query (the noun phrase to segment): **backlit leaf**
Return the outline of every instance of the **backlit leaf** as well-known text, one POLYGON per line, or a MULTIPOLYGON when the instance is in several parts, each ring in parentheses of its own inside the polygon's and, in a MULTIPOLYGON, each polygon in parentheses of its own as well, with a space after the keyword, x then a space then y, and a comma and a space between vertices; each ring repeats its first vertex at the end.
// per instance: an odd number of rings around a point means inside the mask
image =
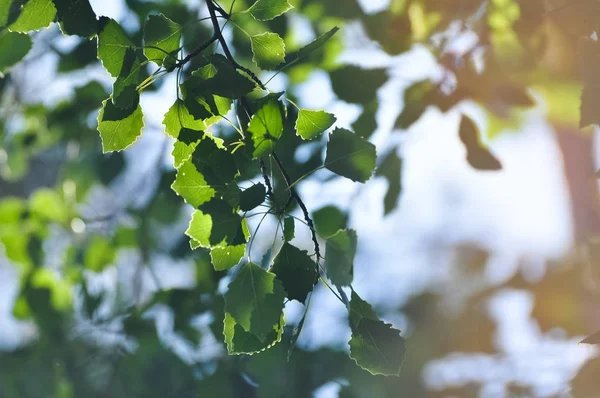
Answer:
POLYGON ((128 49, 135 50, 135 46, 130 40, 121 26, 115 20, 105 17, 101 17, 100 22, 101 30, 98 35, 98 57, 106 69, 113 77, 117 77, 121 72, 126 56, 128 49))
POLYGON ((306 57, 324 45, 339 29, 338 27, 334 27, 327 32, 323 34, 305 46, 294 52, 286 55, 284 64, 280 65, 280 69, 288 65, 306 57))
POLYGON ((212 248, 218 246, 231 245, 235 246, 246 242, 241 216, 235 212, 227 202, 221 199, 214 199, 202 205, 193 214, 188 228, 185 233, 197 242, 201 247, 212 248))
POLYGON ((56 8, 51 0, 29 0, 23 7, 21 12, 16 21, 9 26, 10 31, 24 33, 48 27, 53 21, 56 14, 56 8))
POLYGON ((24 58, 32 47, 32 40, 28 35, 15 32, 11 32, 7 30, 0 31, 0 77, 9 71, 9 69, 24 58))
POLYGON ((327 145, 327 153, 325 161, 325 167, 335 173, 355 181, 362 182, 366 182, 371 176, 376 164, 376 150, 373 144, 348 130, 340 128, 336 128, 330 135, 327 145))
POLYGON ((177 172, 176 178, 172 185, 172 189, 179 195, 189 204, 196 208, 200 205, 209 201, 215 194, 215 189, 206 182, 203 175, 199 172, 190 159, 182 163, 177 172))
POLYGON ((210 254, 212 263, 215 270, 220 271, 226 270, 231 268, 238 264, 241 260, 245 254, 246 248, 246 244, 239 244, 241 245, 229 246, 225 246, 215 247, 211 249, 210 254))
POLYGON ((271 347, 281 341, 282 336, 285 324, 285 317, 282 315, 278 324, 274 325, 272 329, 262 342, 256 335, 245 330, 241 325, 237 323, 230 314, 225 313, 224 326, 223 332, 225 337, 225 341, 227 345, 229 355, 238 355, 245 354, 250 355, 261 352, 271 347))
POLYGON ((270 20, 275 18, 281 15, 293 7, 288 0, 257 0, 248 10, 253 17, 258 20, 263 21, 270 20))
POLYGON ((193 116, 189 112, 182 100, 178 99, 170 108, 165 115, 162 123, 165 127, 165 132, 170 136, 177 139, 182 128, 186 128, 194 130, 205 130, 207 127, 203 121, 199 120, 195 120, 193 116))
POLYGON ((299 109, 298 116, 296 123, 296 131, 299 136, 306 140, 314 139, 320 135, 334 124, 336 120, 335 116, 322 110, 317 111, 313 110, 299 109))
POLYGON ((103 100, 98 116, 98 129, 102 140, 103 152, 119 151, 125 149, 135 142, 141 134, 144 125, 142 109, 139 104, 133 109, 121 109, 115 106, 110 99, 103 100))
POLYGON ((144 26, 144 54, 149 60, 161 66, 165 63, 170 64, 174 64, 176 60, 175 53, 179 49, 181 36, 182 27, 162 14, 149 16, 144 26))
POLYGON ((252 156, 256 158, 272 152, 275 146, 276 141, 281 137, 283 130, 283 122, 284 114, 283 105, 279 100, 272 99, 265 103, 253 116, 248 127, 248 133, 252 142, 253 147, 252 156))
POLYGON ((350 357, 361 367, 374 375, 398 375, 406 353, 405 340, 400 334, 399 330, 395 329, 389 324, 381 322, 369 304, 360 298, 356 293, 352 290, 349 315, 349 321, 352 332, 352 336, 349 342, 350 348, 350 357))
POLYGON ((347 219, 347 215, 337 207, 332 205, 328 205, 315 211, 312 215, 313 222, 316 230, 322 237, 327 238, 335 234, 337 231, 346 227, 347 219))
POLYGON ((258 35, 251 36, 251 46, 253 54, 253 60, 259 68, 266 70, 271 70, 275 69, 284 61, 285 53, 285 44, 282 38, 278 34, 270 32, 266 32, 258 35))

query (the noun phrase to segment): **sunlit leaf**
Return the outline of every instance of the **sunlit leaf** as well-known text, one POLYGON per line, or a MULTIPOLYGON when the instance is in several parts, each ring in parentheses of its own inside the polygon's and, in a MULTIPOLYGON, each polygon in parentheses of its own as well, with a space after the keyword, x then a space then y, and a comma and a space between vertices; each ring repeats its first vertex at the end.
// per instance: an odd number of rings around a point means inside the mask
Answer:
POLYGON ((135 46, 128 37, 123 28, 115 20, 105 17, 100 17, 100 23, 101 29, 98 35, 98 57, 106 69, 113 77, 117 77, 121 73, 128 49, 135 50, 135 46))
POLYGON ((200 205, 209 201, 215 194, 215 189, 208 184, 203 176, 194 165, 190 159, 182 163, 177 172, 176 178, 172 185, 172 189, 188 203, 196 208, 200 205))
POLYGON ((278 324, 274 325, 272 329, 262 342, 256 335, 247 331, 239 324, 235 320, 230 314, 225 313, 224 326, 223 332, 225 337, 225 341, 227 345, 229 355, 238 355, 245 354, 250 355, 261 352, 271 347, 281 341, 282 336, 285 324, 285 317, 282 315, 278 324))
POLYGON ((165 115, 162 123, 165 127, 165 130, 168 135, 174 138, 178 138, 179 135, 182 128, 188 128, 188 129, 201 131, 206 129, 206 124, 200 120, 195 120, 193 116, 189 112, 182 100, 178 99, 169 109, 165 115))
POLYGON ((350 229, 346 230, 344 229, 327 238, 326 243, 325 261, 327 268, 327 276, 335 285, 344 286, 348 286, 352 282, 353 276, 353 264, 357 246, 357 238, 356 231, 350 229))
POLYGON ((86 249, 84 259, 84 264, 87 269, 97 272, 101 272, 104 268, 115 260, 115 250, 107 239, 104 236, 98 235, 93 236, 86 249))
POLYGON ((253 60, 259 68, 266 70, 271 70, 275 69, 284 61, 285 53, 285 44, 282 38, 278 34, 270 32, 266 32, 258 35, 251 36, 251 46, 253 54, 253 60))
POLYGON ((121 109, 115 106, 110 99, 102 102, 102 107, 99 112, 98 117, 98 129, 102 140, 103 152, 119 151, 125 149, 135 142, 141 134, 144 125, 142 109, 139 104, 133 109, 121 109))
POLYGON ((180 45, 182 27, 162 14, 157 15, 150 15, 144 26, 144 54, 149 60, 161 66, 165 63, 172 64, 176 61, 174 54, 179 49, 180 45))
POLYGON ((66 221, 68 216, 68 210, 64 201, 56 191, 47 188, 43 188, 35 191, 29 199, 29 204, 31 213, 44 219, 61 223, 66 221))
POLYGON ((238 264, 241 260, 245 254, 246 248, 246 244, 239 244, 241 245, 229 246, 225 246, 215 247, 211 249, 210 254, 212 263, 215 270, 220 271, 226 270, 231 268, 238 264))
POLYGON ((313 110, 299 109, 298 116, 296 123, 296 131, 299 136, 306 140, 314 139, 320 135, 332 126, 336 120, 335 116, 322 110, 317 111, 313 110))
POLYGON ((340 128, 336 128, 329 136, 329 140, 327 144, 327 153, 325 161, 325 167, 331 171, 341 176, 360 182, 366 182, 371 176, 376 164, 376 150, 373 144, 348 130, 340 128))
POLYGON ((282 283, 289 299, 294 299, 304 303, 309 292, 311 292, 318 279, 318 275, 315 262, 311 259, 306 251, 303 251, 290 244, 285 242, 275 259, 271 270, 282 283))
POLYGON ((188 228, 185 233, 199 243, 200 247, 212 248, 218 246, 231 245, 235 246, 246 242, 243 229, 241 216, 235 212, 232 208, 226 201, 219 199, 213 199, 199 207, 193 214, 188 228))
POLYGON ((253 146, 252 157, 256 158, 272 152, 276 142, 281 137, 283 130, 283 122, 284 114, 283 105, 279 100, 272 99, 265 103, 253 116, 248 127, 248 132, 253 146))
POLYGON ((51 0, 29 0, 23 7, 21 12, 16 21, 9 26, 10 31, 24 33, 48 27, 53 21, 56 14, 56 8, 51 0))
POLYGON ((257 0, 248 10, 253 17, 258 20, 263 21, 270 20, 275 18, 281 15, 293 7, 288 0, 257 0))
POLYGON ((395 329, 389 324, 382 322, 377 316, 370 305, 359 297, 356 293, 352 290, 349 315, 349 321, 352 332, 352 336, 349 342, 350 348, 350 356, 359 366, 375 375, 398 375, 406 353, 405 340, 400 334, 399 330, 395 329))

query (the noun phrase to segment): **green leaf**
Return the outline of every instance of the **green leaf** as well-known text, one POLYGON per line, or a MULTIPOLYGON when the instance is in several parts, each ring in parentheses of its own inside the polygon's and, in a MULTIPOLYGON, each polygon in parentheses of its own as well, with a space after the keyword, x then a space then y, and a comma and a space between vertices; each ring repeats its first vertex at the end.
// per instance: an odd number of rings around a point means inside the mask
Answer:
POLYGON ((285 242, 274 261, 272 271, 281 282, 287 293, 288 299, 295 299, 300 302, 304 303, 309 292, 311 292, 319 277, 316 267, 316 263, 311 259, 306 251, 302 251, 289 243, 285 242))
POLYGON ((339 29, 338 27, 334 27, 327 32, 323 34, 313 41, 305 46, 294 52, 286 55, 284 64, 280 65, 278 69, 282 69, 282 68, 298 61, 308 56, 313 52, 323 46, 339 29))
POLYGON ((94 235, 88 245, 85 252, 84 261, 85 268, 97 272, 101 272, 104 268, 115 260, 115 250, 107 239, 100 235, 94 235))
POLYGON ((223 331, 229 354, 234 355, 246 354, 250 355, 261 352, 271 347, 281 341, 282 336, 285 324, 284 316, 282 315, 278 324, 274 325, 272 329, 262 342, 256 335, 246 331, 241 325, 236 322, 230 314, 225 313, 224 323, 224 327, 223 331))
POLYGON ((126 56, 128 49, 135 50, 135 46, 130 40, 121 26, 115 20, 105 17, 100 17, 100 23, 101 29, 98 35, 98 57, 111 76, 116 77, 120 75, 126 56))
POLYGON ((357 242, 357 238, 356 231, 351 229, 345 230, 340 230, 335 234, 327 238, 326 245, 325 261, 327 268, 327 277, 336 285, 343 286, 347 286, 351 284, 353 277, 353 263, 356 252, 357 242))
POLYGON ((386 82, 387 78, 384 69, 364 69, 354 66, 345 66, 330 72, 331 83, 333 90, 338 97, 342 100, 350 103, 367 104, 376 99, 376 90, 386 82))
POLYGON ((63 200, 57 192, 48 188, 42 188, 35 191, 29 199, 30 210, 32 214, 44 219, 61 223, 67 222, 68 210, 63 200))
POLYGON ((190 159, 182 163, 177 172, 176 178, 171 187, 175 192, 183 198, 185 202, 196 208, 202 204, 211 200, 215 195, 215 189, 208 184, 203 176, 194 165, 190 159))
POLYGON ((200 120, 195 120, 186 107, 182 100, 178 99, 170 108, 165 115, 162 123, 165 127, 165 132, 170 136, 177 139, 182 128, 188 128, 188 129, 201 131, 207 128, 206 124, 200 120))
POLYGON ((349 341, 350 349, 350 357, 361 367, 374 375, 398 375, 406 353, 405 340, 400 334, 399 330, 395 329, 389 324, 382 322, 376 315, 371 306, 352 291, 350 304, 349 321, 352 332, 351 340, 349 341))
POLYGON ((252 142, 252 155, 254 159, 264 155, 272 152, 275 146, 276 141, 281 137, 283 130, 284 109, 281 101, 271 99, 264 104, 253 116, 248 127, 248 134, 252 142))
POLYGON ((289 10, 294 7, 286 0, 257 0, 248 10, 253 17, 258 20, 263 21, 270 20, 275 18, 281 15, 289 10))
POLYGON ((180 47, 181 34, 182 28, 179 24, 174 22, 162 14, 157 15, 150 15, 144 26, 144 54, 149 60, 161 66, 165 63, 172 64, 176 63, 176 56, 174 55, 180 47), (166 60, 167 56, 170 59, 166 60))
POLYGON ((425 111, 427 104, 427 99, 433 91, 434 87, 430 80, 426 79, 426 80, 419 81, 406 88, 403 94, 403 109, 395 121, 394 128, 402 129, 403 130, 407 129, 419 119, 425 111))
POLYGON ((84 37, 90 37, 99 32, 102 22, 97 20, 96 16, 88 0, 53 0, 57 10, 57 18, 60 23, 60 27, 62 32, 67 35, 78 35, 84 37))
POLYGON ((56 14, 56 8, 51 0, 29 0, 23 7, 21 12, 16 21, 9 26, 10 31, 24 33, 48 27, 53 21, 56 14))
POLYGON ((139 83, 139 76, 142 65, 135 51, 131 48, 127 48, 125 54, 120 72, 116 80, 113 85, 113 89, 112 100, 113 104, 121 108, 129 108, 135 106, 139 103, 139 94, 137 90, 137 87, 139 83))
POLYGON ((377 128, 377 124, 376 115, 379 105, 378 101, 374 101, 370 103, 365 105, 362 113, 356 121, 351 126, 354 132, 363 138, 367 139, 374 133, 377 128))
POLYGON ((262 183, 258 183, 241 192, 239 206, 242 211, 249 211, 257 207, 264 202, 266 195, 266 189, 262 183))
POLYGON ((284 242, 288 242, 294 239, 295 235, 295 225, 294 218, 291 216, 286 216, 284 220, 283 234, 284 242))
POLYGON ((336 120, 335 116, 322 110, 316 111, 312 110, 300 109, 298 113, 298 117, 296 123, 296 134, 306 140, 314 139, 320 135, 334 124, 336 120))
POLYGON ((225 201, 221 199, 214 199, 202 205, 193 214, 188 228, 185 233, 196 241, 201 247, 212 248, 217 246, 230 245, 237 245, 247 243, 243 229, 241 216, 233 211, 232 207, 225 201))
POLYGON ((174 168, 179 169, 184 162, 189 159, 194 151, 196 146, 197 146, 197 142, 189 144, 189 145, 185 143, 180 141, 175 141, 171 155, 173 156, 174 168))
POLYGON ((204 65, 197 74, 195 71, 182 85, 182 90, 186 96, 190 94, 206 98, 209 96, 215 95, 231 99, 236 99, 249 93, 256 87, 256 84, 248 78, 237 71, 232 65, 230 61, 220 54, 213 54, 207 58, 208 63, 212 65, 212 69, 204 65))
POLYGON ((253 60, 260 69, 267 70, 271 70, 275 69, 284 61, 285 55, 285 44, 282 38, 278 34, 270 32, 266 32, 262 34, 251 36, 251 47, 253 55, 253 60))
POLYGON ((238 172, 236 163, 233 155, 224 148, 220 148, 217 142, 207 135, 205 139, 201 140, 196 147, 191 159, 196 168, 204 177, 208 184, 215 186, 217 188, 225 188, 228 183, 232 182, 238 172))
POLYGON ((373 144, 348 130, 340 128, 337 128, 330 134, 327 146, 327 153, 325 161, 325 167, 331 171, 339 175, 350 179, 356 182, 365 182, 370 178, 376 163, 376 149, 373 144))
POLYGON ((119 151, 125 149, 135 142, 140 135, 144 124, 141 106, 137 104, 136 108, 123 110, 115 106, 109 98, 103 101, 98 117, 98 129, 102 140, 103 152, 119 151))
POLYGON ((337 207, 332 205, 328 205, 312 213, 313 222, 316 230, 322 237, 327 238, 335 234, 337 231, 346 227, 347 219, 347 215, 337 207))
POLYGON ((493 171, 502 170, 502 165, 490 151, 482 145, 479 139, 479 132, 474 122, 468 117, 463 115, 459 129, 459 136, 466 148, 467 152, 467 160, 470 165, 477 170, 493 171))
POLYGON ((397 155, 395 150, 392 150, 384 159, 381 165, 377 170, 376 175, 385 177, 388 182, 388 186, 384 200, 384 215, 388 214, 396 208, 401 190, 402 160, 397 155))
POLYGON ((214 269, 218 271, 222 271, 227 270, 237 265, 245 255, 246 244, 239 244, 241 245, 229 246, 225 246, 215 247, 211 249, 210 253, 211 259, 214 269))
POLYGON ((25 210, 25 203, 22 199, 14 197, 4 197, 0 202, 0 224, 14 224, 19 222, 25 210))
POLYGON ((267 271, 252 262, 243 265, 228 287, 228 291, 224 294, 225 302, 225 312, 231 316, 243 329, 257 337, 260 341, 265 342, 267 338, 279 324, 283 312, 285 293, 283 286, 273 273, 267 271))
POLYGON ((0 77, 8 72, 9 69, 24 58, 32 47, 32 39, 26 34, 11 32, 7 30, 0 31, 0 77))

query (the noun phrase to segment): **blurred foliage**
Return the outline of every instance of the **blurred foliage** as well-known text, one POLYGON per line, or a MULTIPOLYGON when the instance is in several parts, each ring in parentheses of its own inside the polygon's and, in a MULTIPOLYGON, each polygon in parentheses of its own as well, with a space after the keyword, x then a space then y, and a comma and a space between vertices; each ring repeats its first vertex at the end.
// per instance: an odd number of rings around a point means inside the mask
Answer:
POLYGON ((418 314, 437 306, 435 296, 419 296, 402 309, 414 326, 408 358, 400 373, 406 350, 404 338, 353 290, 350 301, 339 287, 352 285, 357 232, 347 228, 348 215, 334 206, 307 210, 294 185, 319 169, 363 184, 374 175, 388 180, 383 210, 387 215, 397 207, 401 193, 402 160, 393 146, 379 159, 370 138, 377 128, 378 91, 390 78, 387 70, 343 64, 337 60, 347 44, 346 25, 358 21, 377 48, 391 56, 404 55, 417 45, 429 50, 443 72, 438 79, 409 82, 395 127, 399 135, 419 120, 430 105, 446 112, 465 100, 482 106, 491 121, 485 132, 464 115, 458 134, 466 148, 465 161, 476 169, 488 172, 501 169, 501 163, 487 147, 484 140, 520 122, 520 112, 535 105, 532 89, 547 103, 548 120, 558 125, 573 120, 582 82, 580 125, 598 124, 600 84, 596 73, 600 52, 596 38, 600 11, 597 0, 559 1, 525 0, 392 0, 387 10, 366 14, 356 0, 276 0, 200 2, 126 0, 127 13, 137 24, 96 15, 88 0, 4 0, 0 5, 0 241, 4 257, 18 273, 19 288, 12 315, 35 326, 35 334, 12 349, 0 352, 0 397, 307 397, 326 382, 340 383, 343 397, 425 396, 419 373, 426 361, 439 355, 456 335, 438 336, 438 330, 457 327, 458 321, 435 322, 418 314), (328 348, 310 352, 294 347, 310 308, 313 288, 324 284, 348 307, 349 354, 328 348), (140 98, 159 87, 168 73, 177 77, 177 100, 164 108, 164 149, 173 144, 173 167, 164 167, 162 151, 147 172, 121 151, 133 145, 151 126, 145 126, 140 98), (29 100, 21 72, 47 53, 58 59, 51 76, 73 78, 100 66, 113 78, 112 85, 88 77, 67 98, 43 103, 29 100), (363 108, 351 131, 337 126, 336 116, 326 110, 300 108, 299 85, 317 71, 326 72, 337 98, 363 108), (250 261, 249 252, 257 231, 249 230, 246 219, 265 213, 278 220, 277 240, 261 260, 250 261), (173 316, 174 335, 196 350, 208 342, 217 348, 192 359, 177 353, 151 316, 156 308, 167 308, 173 316), (186 288, 165 287, 153 265, 158 257, 193 264, 194 276, 186 288), (98 188, 127 187, 109 211, 91 215, 88 202, 98 188), (288 299, 305 304, 304 317, 296 328, 286 324, 283 308, 288 299), (98 279, 122 268, 133 275, 131 283, 112 280, 112 287, 98 287, 98 279), (312 235, 314 254, 295 247, 295 236, 306 226, 312 235), (467 50, 455 51, 452 42, 469 33, 478 38, 467 50), (274 75, 285 76, 285 92, 272 92, 267 84, 274 75), (316 38, 307 44, 293 18, 304 20, 316 38), (299 148, 311 144, 311 155, 305 160, 295 156, 299 148), (137 181, 122 184, 130 169, 136 170, 137 181), (178 226, 189 218, 189 204, 194 208, 186 233, 178 226), (63 34, 71 36, 71 47, 61 42, 63 34), (198 327, 198 318, 209 319, 207 327, 198 327), (299 210, 304 218, 292 218, 291 211, 299 210), (229 23, 231 35, 220 32, 229 23), (226 294, 218 287, 228 282, 226 294))

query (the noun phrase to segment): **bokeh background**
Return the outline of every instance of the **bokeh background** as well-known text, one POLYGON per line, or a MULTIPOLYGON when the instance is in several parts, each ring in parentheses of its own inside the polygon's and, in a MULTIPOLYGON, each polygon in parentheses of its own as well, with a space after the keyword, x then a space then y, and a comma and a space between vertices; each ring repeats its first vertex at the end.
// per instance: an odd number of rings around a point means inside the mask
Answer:
MULTIPOLYGON (((300 106, 335 113, 338 126, 352 129, 376 144, 380 160, 394 152, 402 161, 399 178, 401 193, 387 212, 383 200, 393 180, 378 173, 364 185, 333 177, 327 170, 316 171, 297 185, 310 210, 325 209, 343 218, 360 234, 353 287, 389 322, 400 328, 409 348, 400 377, 375 377, 360 369, 347 357, 349 333, 346 308, 323 286, 317 287, 297 348, 287 360, 289 333, 304 311, 295 301, 286 305, 288 329, 281 345, 250 357, 228 357, 222 343, 220 306, 229 275, 212 271, 207 253, 189 251, 185 230, 191 211, 169 188, 174 176, 171 139, 163 133, 162 117, 176 96, 176 76, 167 76, 140 97, 146 120, 143 137, 126 152, 103 155, 95 127, 96 111, 113 83, 96 58, 95 43, 61 35, 57 25, 35 35, 34 48, 25 60, 0 81, 0 385, 0 397, 180 397, 600 397, 598 348, 578 342, 600 328, 598 242, 597 131, 579 128, 581 77, 577 43, 583 36, 595 40, 593 1, 500 1, 297 0, 293 11, 271 23, 291 47, 301 47, 335 24, 343 28, 316 58, 275 76, 268 85, 272 91, 287 89, 300 106), (463 113, 476 120, 484 143, 503 165, 502 171, 478 171, 469 164, 457 131, 463 113), (449 97, 461 91, 450 107, 430 97, 407 95, 415 82, 432 81, 449 97), (46 287, 45 295, 29 296, 23 283, 24 270, 37 258, 43 266, 34 288, 46 287), (511 92, 521 90, 534 100, 524 108, 511 92), (477 65, 477 72, 453 73, 468 62, 477 65), (31 231, 42 231, 43 239, 34 239, 31 231), (352 104, 353 92, 362 98, 352 104)), ((132 37, 138 37, 146 14, 160 12, 183 24, 205 16, 202 1, 91 0, 95 12, 118 20, 132 37)), ((293 136, 286 140, 285 161, 297 167, 296 179, 314 168, 323 155, 323 144, 303 144, 293 136)), ((276 220, 264 218, 249 254, 260 259, 280 234, 276 220)), ((234 26, 223 30, 243 61, 252 59, 234 26)), ((199 37, 210 37, 209 25, 195 23, 183 44, 188 52, 199 37)), ((311 251, 310 231, 297 225, 294 243, 311 251)), ((228 125, 217 125, 216 134, 229 134, 228 125)), ((250 219, 251 230, 258 229, 260 217, 250 219)))

